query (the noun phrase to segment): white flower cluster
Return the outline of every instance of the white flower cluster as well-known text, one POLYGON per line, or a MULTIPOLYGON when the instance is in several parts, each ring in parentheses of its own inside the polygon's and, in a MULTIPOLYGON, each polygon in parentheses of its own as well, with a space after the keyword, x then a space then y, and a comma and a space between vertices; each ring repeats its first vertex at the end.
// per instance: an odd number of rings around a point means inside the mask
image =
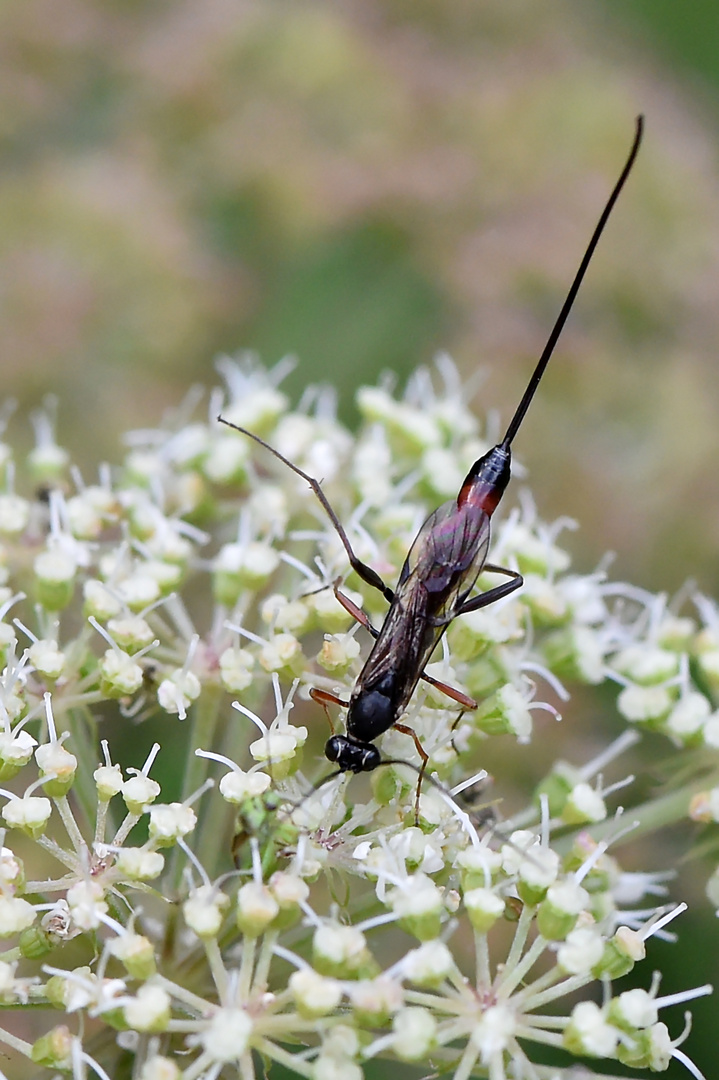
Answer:
MULTIPOLYGON (((132 1053, 140 1080, 214 1080, 227 1065, 249 1080, 263 1058, 313 1080, 362 1077, 363 1062, 387 1056, 455 1076, 512 1080, 569 1076, 572 1068, 534 1063, 533 1045, 659 1072, 676 1058, 700 1076, 659 1017, 661 1007, 706 993, 707 986, 662 999, 657 976, 649 990, 613 990, 682 906, 636 907, 641 897, 665 893, 661 875, 627 875, 617 861, 617 847, 633 829, 610 800, 631 778, 606 786, 602 775, 647 729, 692 752, 719 747, 719 610, 698 596, 692 618, 660 597, 608 581, 604 570, 576 575, 558 538, 567 521, 545 526, 527 497, 497 525, 491 560, 525 575, 523 590, 453 622, 404 715, 430 760, 418 794, 418 748, 403 730, 391 729, 378 742, 385 764, 367 777, 336 776, 321 756, 322 710, 308 699, 311 687, 347 700, 370 637, 351 617, 352 604, 378 625, 387 606, 380 593, 349 572, 346 548, 307 484, 263 448, 216 422, 220 399, 212 398, 207 422, 189 422, 183 410, 166 428, 131 433, 125 465, 86 486, 54 439, 46 416, 23 475, 38 493, 17 494, 13 450, 0 444, 7 488, 0 496, 0 772, 4 833, 0 863, 0 1001, 8 1010, 0 1042, 22 1059, 79 1076, 115 1076, 122 1055, 132 1053), (494 735, 530 741, 534 711, 557 709, 536 699, 539 684, 556 700, 567 700, 566 684, 617 684, 617 711, 631 729, 583 766, 557 761, 521 806, 503 817, 463 797, 481 778, 482 751, 494 735), (158 742, 144 762, 113 764, 111 731, 151 722, 158 742), (43 1019, 33 1042, 12 1028, 22 1006, 43 1019), (481 704, 464 712, 435 682, 454 685, 481 704), (348 603, 339 602, 332 586, 340 578, 348 603)), ((294 413, 277 386, 284 370, 221 362, 228 393, 223 418, 258 434, 323 486, 357 555, 392 585, 427 511, 456 494, 471 463, 486 450, 451 363, 440 359, 441 392, 420 371, 400 401, 385 386, 359 392, 363 428, 355 440, 337 421, 330 394, 310 391, 294 413)), ((673 816, 719 822, 719 787, 700 789, 689 768, 673 816)), ((650 801, 642 809, 642 828, 654 828, 650 801)), ((719 876, 709 890, 719 906, 719 876)))

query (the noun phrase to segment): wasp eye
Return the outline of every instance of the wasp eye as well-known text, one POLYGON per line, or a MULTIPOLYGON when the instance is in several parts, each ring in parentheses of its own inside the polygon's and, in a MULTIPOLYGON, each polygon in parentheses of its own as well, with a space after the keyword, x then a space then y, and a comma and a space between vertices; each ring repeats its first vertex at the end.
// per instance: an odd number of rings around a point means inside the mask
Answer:
POLYGON ((381 758, 379 750, 373 745, 369 745, 363 754, 361 768, 359 771, 371 771, 377 768, 381 762, 381 758))
POLYGON ((340 737, 336 736, 331 736, 327 742, 325 748, 325 757, 331 762, 338 762, 341 755, 342 747, 342 743, 340 737))

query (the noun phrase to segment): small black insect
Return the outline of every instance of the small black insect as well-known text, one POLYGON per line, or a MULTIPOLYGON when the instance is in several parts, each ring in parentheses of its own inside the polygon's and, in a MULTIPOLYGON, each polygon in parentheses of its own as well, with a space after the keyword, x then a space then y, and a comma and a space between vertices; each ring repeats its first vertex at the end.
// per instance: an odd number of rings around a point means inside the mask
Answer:
POLYGON ((486 562, 490 539, 490 520, 510 480, 511 446, 541 380, 576 297, 604 227, 636 159, 643 132, 643 119, 640 115, 629 156, 598 221, 562 307, 526 389, 501 442, 473 464, 456 497, 436 509, 423 524, 403 565, 396 588, 391 589, 371 567, 357 558, 342 525, 322 490, 321 484, 252 432, 219 417, 220 421, 254 439, 308 483, 328 515, 345 548, 352 568, 367 584, 380 591, 391 606, 380 631, 373 628, 366 615, 335 587, 337 598, 376 638, 347 702, 323 690, 312 689, 312 697, 322 704, 333 703, 347 708, 345 735, 331 734, 324 753, 342 771, 360 772, 374 770, 382 760, 374 740, 392 727, 412 737, 422 763, 419 771, 418 796, 428 757, 413 729, 399 722, 420 679, 430 682, 466 709, 477 708, 477 703, 459 690, 431 678, 423 669, 450 623, 460 615, 477 610, 513 593, 524 583, 521 573, 486 562), (483 593, 469 597, 481 571, 500 574, 510 579, 483 593))

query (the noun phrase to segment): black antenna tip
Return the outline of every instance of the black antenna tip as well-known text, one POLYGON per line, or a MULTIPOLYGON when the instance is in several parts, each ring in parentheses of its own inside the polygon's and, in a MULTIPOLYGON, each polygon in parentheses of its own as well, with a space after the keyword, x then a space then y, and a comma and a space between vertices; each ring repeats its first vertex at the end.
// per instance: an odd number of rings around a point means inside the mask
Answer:
POLYGON ((645 115, 641 113, 636 116, 635 123, 635 136, 633 145, 629 157, 626 169, 627 173, 630 170, 643 137, 645 122, 645 115))
POLYGON ((597 245, 615 204, 634 164, 642 138, 644 126, 644 115, 638 114, 635 124, 635 134, 630 151, 619 177, 610 194, 596 225, 561 309, 522 398, 509 425, 500 446, 508 450, 524 418, 565 324, 597 245))

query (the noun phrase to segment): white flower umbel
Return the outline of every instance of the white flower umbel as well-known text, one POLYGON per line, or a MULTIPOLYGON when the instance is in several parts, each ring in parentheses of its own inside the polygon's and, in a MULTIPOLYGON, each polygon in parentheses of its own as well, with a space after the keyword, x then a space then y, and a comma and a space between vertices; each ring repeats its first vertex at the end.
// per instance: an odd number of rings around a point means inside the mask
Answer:
MULTIPOLYGON (((418 747, 405 731, 391 730, 376 742, 386 763, 368 777, 338 777, 321 753, 330 725, 343 732, 344 710, 388 603, 351 571, 346 548, 309 484, 264 448, 217 422, 217 413, 253 430, 323 485, 350 544, 393 589, 408 549, 426 515, 451 497, 485 444, 453 366, 442 357, 435 376, 419 371, 399 401, 386 385, 359 393, 362 426, 355 438, 337 421, 332 393, 310 390, 294 411, 278 387, 287 364, 268 372, 248 358, 220 363, 228 393, 212 396, 204 422, 194 394, 161 428, 130 433, 124 465, 86 484, 55 442, 47 415, 27 472, 16 469, 0 499, 0 938, 0 1004, 47 1012, 35 1045, 0 1023, 0 1040, 35 1067, 112 1076, 127 1067, 144 1080, 210 1080, 226 1072, 250 1080, 276 1065, 308 1080, 360 1080, 371 1058, 388 1058, 464 1080, 560 1077, 596 1058, 598 1076, 620 1063, 640 1074, 689 1060, 661 1019, 664 1007, 706 992, 705 986, 670 998, 631 987, 631 970, 652 954, 652 936, 673 937, 681 908, 665 907, 671 867, 623 873, 620 844, 684 817, 719 821, 719 678, 719 614, 711 601, 695 597, 698 617, 681 614, 663 598, 608 579, 603 568, 576 574, 561 534, 568 522, 544 523, 528 494, 496 524, 490 559, 526 574, 526 588, 452 623, 400 722, 414 730, 429 759, 418 800, 418 747), (592 705, 590 760, 568 761, 514 749, 538 735, 580 756, 582 721, 567 692, 597 684, 631 729, 598 752, 600 710, 592 705), (675 787, 618 818, 617 792, 628 807, 638 802, 627 757, 641 737, 684 757, 675 787), (536 1063, 549 1045, 570 1062, 558 1072, 536 1063), (479 708, 462 708, 435 681, 474 696, 479 708), (480 766, 499 738, 493 788, 480 766), (312 687, 326 691, 326 712, 308 696, 312 687), (90 1056, 90 1041, 105 1048, 102 1066, 90 1056), (50 499, 36 496, 39 477, 50 499)), ((389 659, 402 666, 405 642, 396 640, 389 659)), ((496 586, 496 574, 485 574, 478 588, 496 586)), ((708 890, 719 907, 718 874, 708 890)))

